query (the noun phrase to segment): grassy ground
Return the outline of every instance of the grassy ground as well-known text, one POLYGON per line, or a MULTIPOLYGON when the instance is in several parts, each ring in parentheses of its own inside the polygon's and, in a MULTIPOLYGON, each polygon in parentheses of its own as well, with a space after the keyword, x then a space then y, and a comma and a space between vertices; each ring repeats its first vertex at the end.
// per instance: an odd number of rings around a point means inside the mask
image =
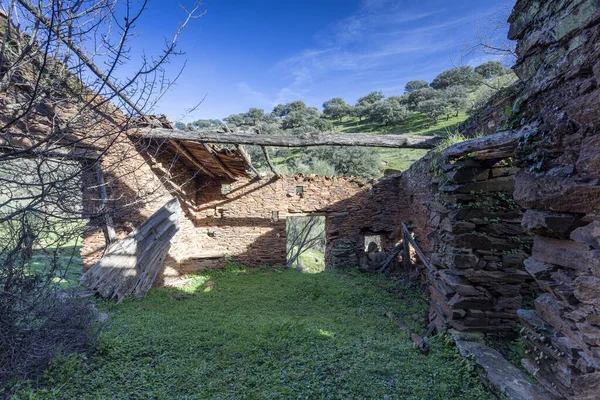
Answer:
POLYGON ((307 249, 304 253, 300 255, 299 260, 300 267, 302 272, 309 273, 314 273, 323 272, 325 269, 325 257, 324 253, 319 251, 315 249, 307 249))
POLYGON ((400 124, 396 125, 387 126, 377 123, 370 123, 366 121, 360 122, 358 118, 352 117, 347 117, 340 121, 334 121, 335 132, 361 133, 386 134, 407 134, 421 136, 445 136, 449 133, 455 132, 460 124, 465 121, 469 116, 465 113, 459 113, 458 117, 453 116, 449 118, 443 117, 439 118, 438 123, 432 124, 429 118, 422 114, 415 113, 400 124))
MULTIPOLYGON (((421 114, 415 114, 400 124, 391 126, 363 121, 353 117, 347 117, 340 121, 333 122, 335 132, 383 134, 407 134, 419 136, 448 136, 456 134, 459 125, 469 117, 466 113, 461 113, 456 117, 452 116, 451 118, 442 117, 435 125, 425 116, 421 114)), ((419 149, 390 149, 381 148, 375 149, 379 154, 381 160, 384 164, 384 174, 387 175, 408 169, 413 163, 423 157, 428 151, 419 149)), ((289 174, 284 164, 287 159, 299 157, 304 149, 293 149, 288 152, 286 157, 273 156, 272 160, 279 170, 289 174)))
POLYGON ((392 311, 415 331, 422 332, 422 318, 428 307, 418 298, 420 290, 389 278, 364 276, 356 272, 329 271, 315 274, 304 274, 296 271, 268 269, 249 271, 231 269, 197 276, 191 285, 181 290, 153 289, 143 301, 128 300, 120 304, 101 302, 98 306, 111 313, 109 325, 102 335, 96 355, 88 360, 77 358, 64 358, 55 363, 42 379, 47 389, 22 389, 17 398, 108 399, 346 399, 351 398, 408 399, 491 399, 476 377, 472 369, 442 337, 432 338, 430 355, 421 354, 403 331, 382 313, 382 306, 392 311), (403 291, 403 300, 381 289, 380 283, 403 291))
POLYGON ((80 277, 83 266, 82 260, 80 254, 80 244, 70 244, 70 245, 58 247, 53 247, 35 251, 31 260, 30 267, 32 272, 47 274, 52 267, 54 276, 51 280, 63 289, 76 285, 80 277))

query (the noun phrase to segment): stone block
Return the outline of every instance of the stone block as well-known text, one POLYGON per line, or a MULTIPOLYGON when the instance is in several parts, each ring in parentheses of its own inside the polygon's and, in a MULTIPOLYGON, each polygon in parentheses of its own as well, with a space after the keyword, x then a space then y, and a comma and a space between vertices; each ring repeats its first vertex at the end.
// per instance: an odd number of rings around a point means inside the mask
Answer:
POLYGON ((569 237, 569 235, 577 226, 578 221, 576 216, 571 214, 557 213, 548 211, 532 210, 528 210, 523 214, 522 225, 523 229, 529 232, 540 235, 554 238, 565 239, 569 237))
POLYGON ((570 236, 571 239, 580 243, 588 245, 592 247, 597 250, 600 250, 600 221, 595 221, 590 224, 583 227, 578 228, 573 231, 570 236))
POLYGON ((589 250, 589 246, 569 240, 560 240, 547 238, 537 235, 534 239, 534 243, 532 251, 532 255, 539 260, 545 262, 550 263, 577 270, 582 272, 591 271, 597 276, 600 276, 600 251, 596 250, 589 250))
POLYGON ((600 278, 593 276, 580 276, 573 282, 574 292, 574 296, 581 302, 585 304, 589 304, 594 305, 600 307, 600 278))

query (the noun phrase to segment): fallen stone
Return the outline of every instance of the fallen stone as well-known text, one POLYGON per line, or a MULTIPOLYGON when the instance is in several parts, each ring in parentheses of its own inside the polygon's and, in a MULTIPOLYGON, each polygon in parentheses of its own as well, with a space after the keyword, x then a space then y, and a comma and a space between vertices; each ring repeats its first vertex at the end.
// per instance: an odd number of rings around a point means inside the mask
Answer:
POLYGON ((523 372, 511 364, 497 351, 478 341, 464 340, 455 331, 451 330, 450 332, 462 356, 466 358, 473 358, 475 362, 480 368, 480 375, 485 382, 499 393, 513 400, 529 400, 532 396, 531 391, 535 386, 528 381, 523 372))

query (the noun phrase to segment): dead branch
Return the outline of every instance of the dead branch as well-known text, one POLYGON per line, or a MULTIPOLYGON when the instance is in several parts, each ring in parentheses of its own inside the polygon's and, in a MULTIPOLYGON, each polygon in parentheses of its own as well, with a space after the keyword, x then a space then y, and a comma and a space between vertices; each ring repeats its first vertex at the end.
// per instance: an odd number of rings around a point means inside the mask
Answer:
POLYGON ((415 333, 410 330, 407 325, 402 322, 402 321, 395 317, 393 313, 389 311, 382 307, 384 314, 389 318, 393 320, 396 324, 398 326, 409 335, 412 341, 416 344, 420 351, 424 354, 428 354, 430 349, 429 345, 422 337, 415 333))

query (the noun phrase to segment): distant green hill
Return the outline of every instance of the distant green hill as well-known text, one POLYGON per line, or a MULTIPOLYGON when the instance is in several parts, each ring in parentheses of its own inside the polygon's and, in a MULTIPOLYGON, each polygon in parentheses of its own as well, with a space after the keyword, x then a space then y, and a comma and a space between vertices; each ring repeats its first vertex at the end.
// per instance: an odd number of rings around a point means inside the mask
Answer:
MULTIPOLYGON (((358 118, 352 117, 346 117, 341 121, 334 122, 334 128, 336 132, 359 133, 386 134, 406 134, 422 136, 447 136, 457 131, 459 125, 468 118, 468 114, 464 113, 459 113, 458 117, 451 117, 447 119, 443 117, 439 119, 438 123, 432 124, 428 117, 419 113, 415 113, 400 124, 391 126, 364 121, 360 122, 358 118)), ((410 165, 424 156, 428 150, 414 149, 393 149, 381 148, 376 150, 384 164, 384 175, 388 175, 394 172, 406 170, 410 165)))

